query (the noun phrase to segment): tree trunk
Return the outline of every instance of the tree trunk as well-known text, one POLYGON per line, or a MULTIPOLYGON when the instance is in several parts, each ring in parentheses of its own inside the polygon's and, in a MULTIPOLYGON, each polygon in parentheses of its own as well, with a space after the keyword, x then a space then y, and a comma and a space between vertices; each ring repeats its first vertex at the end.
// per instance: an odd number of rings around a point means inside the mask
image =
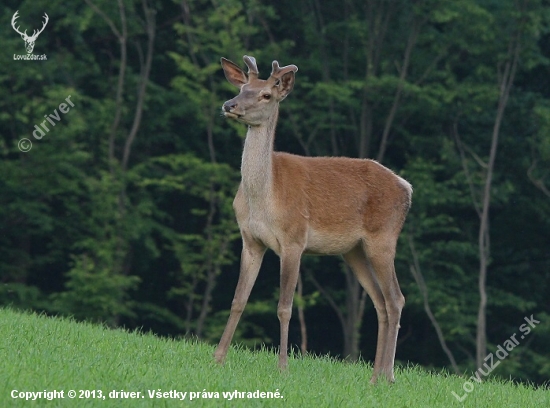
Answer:
POLYGON ((508 53, 508 60, 505 65, 504 72, 500 81, 500 88, 498 106, 493 129, 491 144, 482 198, 482 203, 479 232, 478 237, 478 246, 480 262, 479 275, 478 283, 479 287, 480 301, 478 309, 476 344, 476 363, 477 367, 481 367, 487 354, 486 312, 487 302, 487 291, 486 287, 487 275, 487 270, 490 258, 490 232, 489 219, 492 183, 498 143, 503 116, 508 101, 509 95, 515 76, 519 56, 521 32, 519 30, 510 41, 508 53))

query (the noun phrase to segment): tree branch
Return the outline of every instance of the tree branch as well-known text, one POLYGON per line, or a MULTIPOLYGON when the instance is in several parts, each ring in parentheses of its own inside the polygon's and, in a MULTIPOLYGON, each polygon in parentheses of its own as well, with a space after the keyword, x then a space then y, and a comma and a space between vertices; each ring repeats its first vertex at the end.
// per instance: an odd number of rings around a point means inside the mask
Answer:
POLYGON ((453 124, 452 132, 455 139, 456 144, 460 154, 462 166, 468 183, 473 204, 476 212, 481 219, 481 210, 480 205, 476 197, 474 185, 468 166, 466 157, 464 151, 464 146, 459 134, 458 129, 458 117, 453 124))
POLYGON ((545 176, 542 177, 538 179, 533 175, 533 173, 537 165, 538 161, 534 159, 527 172, 528 177, 530 181, 548 197, 550 198, 550 191, 546 186, 544 181, 545 177, 545 176))
POLYGON ((142 5, 145 17, 146 30, 148 38, 147 51, 147 55, 145 61, 145 65, 141 67, 140 79, 140 83, 138 91, 138 98, 136 106, 133 124, 125 143, 122 164, 122 168, 125 172, 127 168, 131 150, 131 147, 134 141, 140 126, 143 112, 144 101, 152 63, 155 37, 155 23, 155 11, 147 6, 146 0, 142 0, 142 5))
POLYGON ((401 101, 404 86, 410 62, 410 58, 420 31, 423 22, 416 20, 413 24, 413 28, 409 37, 406 49, 405 50, 403 62, 400 72, 398 85, 391 108, 386 121, 377 157, 377 162, 382 162, 384 157, 387 146, 390 131, 393 125, 394 119, 401 101))
POLYGON ((319 292, 321 292, 328 302, 330 306, 334 309, 341 324, 343 329, 345 328, 345 319, 340 309, 333 298, 320 284, 313 276, 312 272, 307 271, 308 277, 312 282, 319 292))
POLYGON ((116 133, 120 123, 123 104, 123 94, 127 61, 127 28, 126 17, 123 0, 118 0, 119 12, 122 28, 122 33, 117 29, 113 21, 100 9, 90 0, 85 0, 88 5, 98 14, 103 18, 117 38, 120 44, 120 50, 121 58, 119 66, 118 80, 117 82, 115 102, 115 114, 109 135, 108 144, 108 152, 109 168, 111 173, 114 173, 115 151, 115 145, 116 133))
POLYGON ((413 259, 413 264, 410 265, 410 270, 418 286, 423 298, 424 309, 436 331, 438 339, 442 348, 449 360, 455 373, 460 374, 459 368, 453 355, 446 342, 440 326, 430 307, 428 297, 428 290, 420 268, 417 251, 416 251, 411 233, 407 234, 409 246, 413 259))

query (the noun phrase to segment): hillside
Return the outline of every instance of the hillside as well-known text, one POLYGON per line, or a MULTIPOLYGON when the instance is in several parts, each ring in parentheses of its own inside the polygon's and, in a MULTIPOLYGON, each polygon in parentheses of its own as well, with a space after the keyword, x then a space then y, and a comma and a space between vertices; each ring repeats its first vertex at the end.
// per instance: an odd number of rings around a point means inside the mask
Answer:
POLYGON ((127 332, 74 321, 20 313, 3 309, 0 313, 1 336, 0 341, 0 358, 2 362, 0 400, 0 406, 81 406, 86 399, 85 406, 145 406, 246 406, 385 407, 450 407, 454 406, 477 407, 550 407, 550 393, 546 390, 490 380, 482 384, 474 383, 472 391, 466 394, 462 387, 466 380, 457 376, 429 373, 417 367, 397 369, 396 383, 371 386, 368 382, 373 368, 366 364, 348 364, 325 358, 296 356, 290 359, 290 372, 280 374, 276 368, 276 356, 270 351, 252 352, 241 349, 231 349, 225 366, 219 367, 212 361, 213 346, 197 342, 168 340, 145 334, 127 332), (77 402, 70 398, 72 389, 75 393, 77 402), (452 392, 465 399, 460 403, 452 392), (38 400, 33 403, 26 401, 25 397, 38 400))

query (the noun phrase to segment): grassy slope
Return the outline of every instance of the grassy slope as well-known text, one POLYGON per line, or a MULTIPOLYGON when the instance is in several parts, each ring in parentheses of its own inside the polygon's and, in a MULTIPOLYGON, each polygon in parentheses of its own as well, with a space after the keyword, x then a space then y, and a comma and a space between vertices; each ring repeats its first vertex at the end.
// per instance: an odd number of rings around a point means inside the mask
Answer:
POLYGON ((395 384, 368 385, 372 368, 364 364, 346 364, 326 358, 290 358, 290 372, 280 374, 276 368, 277 356, 270 352, 253 352, 231 349, 225 367, 218 366, 212 362, 213 347, 205 344, 161 339, 151 336, 106 329, 93 325, 20 313, 0 309, 0 359, 2 366, 0 373, 0 406, 118 406, 181 406, 191 404, 195 406, 256 406, 373 407, 550 407, 550 392, 490 380, 476 386, 462 403, 458 402, 451 392, 463 395, 462 387, 465 380, 455 376, 429 374, 419 368, 397 369, 395 384), (173 399, 150 399, 146 390, 160 390, 164 391, 176 390, 183 392, 219 392, 220 399, 199 399, 180 401, 173 399), (65 399, 30 401, 11 399, 10 394, 14 389, 21 391, 65 390, 65 399), (284 399, 245 399, 226 401, 221 391, 280 391, 284 399), (68 399, 67 392, 71 390, 102 390, 105 399, 68 399), (140 391, 144 398, 134 399, 109 399, 109 393, 114 390, 140 391))

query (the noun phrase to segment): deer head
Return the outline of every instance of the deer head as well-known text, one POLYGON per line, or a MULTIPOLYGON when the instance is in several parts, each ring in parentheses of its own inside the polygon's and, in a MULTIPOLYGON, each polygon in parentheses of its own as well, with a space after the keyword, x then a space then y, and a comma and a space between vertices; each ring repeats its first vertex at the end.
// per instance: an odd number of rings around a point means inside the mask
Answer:
POLYGON ((32 53, 36 40, 40 33, 43 31, 49 20, 48 14, 44 13, 44 18, 45 20, 41 29, 39 30, 34 30, 32 36, 29 36, 24 32, 19 31, 19 27, 15 27, 16 20, 19 16, 18 15, 18 11, 16 11, 12 18, 11 24, 14 30, 19 34, 20 34, 25 43, 26 50, 28 54, 32 53))
POLYGON ((232 84, 240 88, 240 94, 225 102, 222 108, 222 112, 226 117, 231 118, 251 126, 257 126, 265 122, 277 109, 279 103, 292 91, 295 80, 295 74, 298 70, 298 66, 292 65, 280 67, 278 61, 273 61, 271 75, 266 81, 258 78, 259 73, 255 58, 245 55, 243 59, 248 68, 248 74, 228 59, 221 58, 221 64, 227 80, 232 84))

